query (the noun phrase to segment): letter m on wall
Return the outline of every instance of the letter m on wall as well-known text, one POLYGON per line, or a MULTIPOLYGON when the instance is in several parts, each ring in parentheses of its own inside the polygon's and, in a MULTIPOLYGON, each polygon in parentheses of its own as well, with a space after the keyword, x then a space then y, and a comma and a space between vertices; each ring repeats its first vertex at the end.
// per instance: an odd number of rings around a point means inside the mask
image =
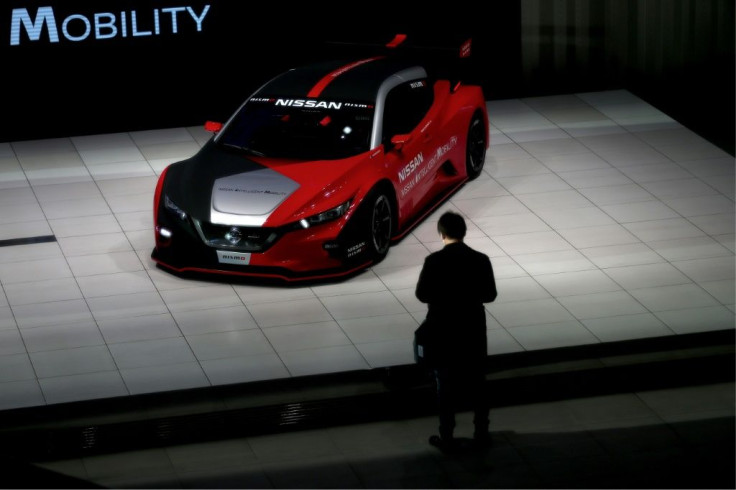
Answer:
POLYGON ((35 19, 31 19, 27 9, 23 8, 17 9, 13 9, 12 13, 10 35, 10 46, 20 45, 21 35, 21 29, 24 29, 30 41, 39 41, 44 25, 46 25, 48 30, 49 41, 53 43, 59 42, 58 31, 52 7, 39 7, 37 11, 35 19))

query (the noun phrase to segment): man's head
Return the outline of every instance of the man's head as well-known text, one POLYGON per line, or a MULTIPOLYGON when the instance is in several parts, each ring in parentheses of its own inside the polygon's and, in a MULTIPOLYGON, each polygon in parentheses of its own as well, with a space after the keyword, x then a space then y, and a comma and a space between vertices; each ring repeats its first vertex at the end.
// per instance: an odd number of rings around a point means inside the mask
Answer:
POLYGON ((452 240, 462 241, 467 231, 467 227, 464 218, 457 213, 450 211, 443 213, 439 219, 437 225, 438 231, 442 237, 452 240))

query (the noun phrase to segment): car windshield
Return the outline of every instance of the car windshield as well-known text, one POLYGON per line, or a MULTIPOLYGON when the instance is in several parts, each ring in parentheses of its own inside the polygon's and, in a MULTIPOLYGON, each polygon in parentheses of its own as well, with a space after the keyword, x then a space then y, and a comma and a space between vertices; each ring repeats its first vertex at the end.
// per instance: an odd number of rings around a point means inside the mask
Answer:
POLYGON ((362 153, 369 149, 374 107, 370 104, 350 102, 276 97, 259 97, 249 99, 234 116, 218 139, 218 143, 257 155, 265 157, 316 160, 344 158, 362 153))

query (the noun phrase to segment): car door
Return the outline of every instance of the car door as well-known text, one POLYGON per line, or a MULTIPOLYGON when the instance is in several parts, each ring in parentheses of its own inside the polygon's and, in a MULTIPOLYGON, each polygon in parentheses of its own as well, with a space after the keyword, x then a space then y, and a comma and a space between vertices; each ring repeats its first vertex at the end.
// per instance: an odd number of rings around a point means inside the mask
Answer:
POLYGON ((387 94, 384 106, 382 139, 386 153, 386 160, 395 173, 394 180, 396 186, 400 213, 406 217, 422 202, 431 179, 427 178, 429 170, 426 164, 428 155, 428 138, 431 138, 431 132, 422 130, 421 124, 432 105, 433 91, 427 79, 420 79, 406 82, 396 86, 387 94))

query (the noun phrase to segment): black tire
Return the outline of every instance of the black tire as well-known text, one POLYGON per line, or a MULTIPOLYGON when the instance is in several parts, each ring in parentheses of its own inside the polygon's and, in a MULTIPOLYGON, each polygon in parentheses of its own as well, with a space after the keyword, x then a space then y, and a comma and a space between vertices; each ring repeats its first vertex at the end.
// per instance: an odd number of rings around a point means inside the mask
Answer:
POLYGON ((379 190, 372 193, 371 197, 368 201, 370 207, 367 209, 365 226, 367 231, 368 250, 374 260, 379 261, 383 259, 387 254, 390 247, 393 230, 393 202, 387 193, 379 190))
POLYGON ((485 162, 485 158, 487 137, 487 132, 483 120, 479 115, 475 115, 471 121, 469 127, 466 145, 466 167, 468 178, 471 180, 476 178, 481 174, 485 162))

